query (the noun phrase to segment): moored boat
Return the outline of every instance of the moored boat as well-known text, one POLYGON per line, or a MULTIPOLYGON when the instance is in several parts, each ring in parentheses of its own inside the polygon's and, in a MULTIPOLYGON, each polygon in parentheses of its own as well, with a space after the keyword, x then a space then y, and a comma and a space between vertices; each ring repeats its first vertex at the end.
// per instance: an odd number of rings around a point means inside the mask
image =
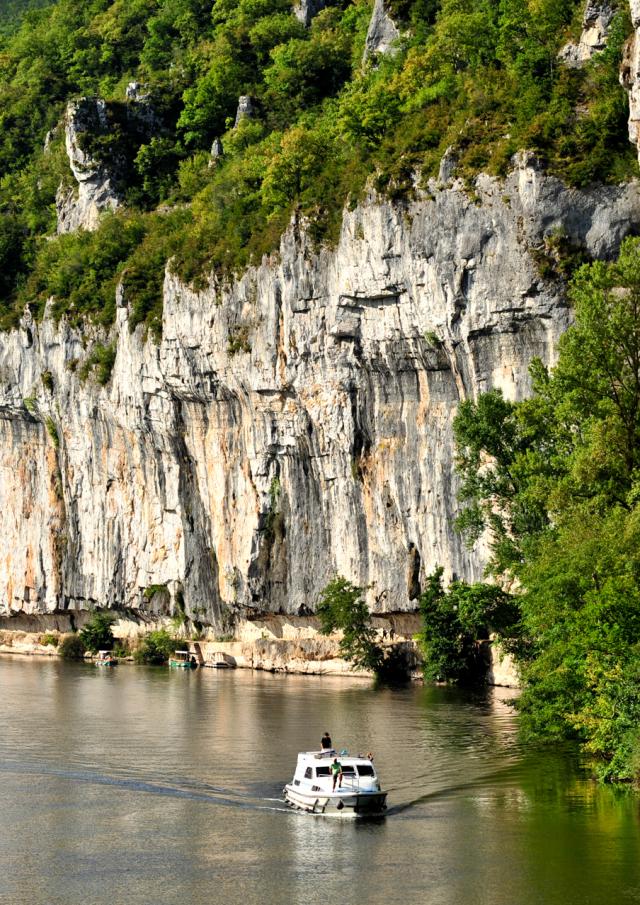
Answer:
POLYGON ((382 816, 386 809, 387 792, 382 791, 371 756, 339 754, 331 749, 323 752, 299 752, 296 768, 292 782, 286 785, 283 791, 285 802, 293 808, 327 816, 370 817, 382 816), (333 776, 333 765, 337 763, 341 766, 335 784, 333 776))
POLYGON ((173 656, 169 658, 168 666, 175 668, 196 669, 198 664, 194 655, 188 650, 174 651, 173 656))
POLYGON ((102 650, 98 652, 96 659, 94 661, 97 666, 102 666, 111 667, 116 666, 118 662, 116 657, 108 650, 102 650))
POLYGON ((221 651, 217 651, 213 655, 209 657, 203 665, 206 667, 220 669, 235 669, 237 665, 236 661, 234 657, 221 651))

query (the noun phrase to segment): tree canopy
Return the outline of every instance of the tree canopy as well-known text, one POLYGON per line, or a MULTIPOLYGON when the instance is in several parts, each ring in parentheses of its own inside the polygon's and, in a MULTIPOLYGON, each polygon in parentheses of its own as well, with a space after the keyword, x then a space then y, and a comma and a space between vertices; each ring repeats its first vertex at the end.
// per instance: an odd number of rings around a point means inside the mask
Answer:
POLYGON ((534 736, 579 738, 598 762, 603 777, 639 780, 640 774, 640 673, 638 669, 640 633, 640 240, 626 239, 615 262, 596 262, 579 268, 569 288, 576 321, 560 341, 557 365, 549 371, 539 361, 532 364, 533 397, 520 403, 508 402, 497 390, 462 404, 454 424, 462 483, 461 496, 466 506, 459 523, 472 541, 487 531, 492 547, 491 573, 513 588, 521 613, 519 656, 524 688, 519 704, 525 726, 534 736))
POLYGON ((336 575, 325 587, 321 593, 316 609, 320 622, 320 631, 327 635, 338 631, 341 635, 339 646, 342 656, 353 663, 356 668, 370 670, 379 679, 386 682, 399 682, 407 679, 408 669, 406 657, 398 646, 382 644, 372 623, 372 617, 364 598, 364 589, 355 585, 342 576, 336 575))

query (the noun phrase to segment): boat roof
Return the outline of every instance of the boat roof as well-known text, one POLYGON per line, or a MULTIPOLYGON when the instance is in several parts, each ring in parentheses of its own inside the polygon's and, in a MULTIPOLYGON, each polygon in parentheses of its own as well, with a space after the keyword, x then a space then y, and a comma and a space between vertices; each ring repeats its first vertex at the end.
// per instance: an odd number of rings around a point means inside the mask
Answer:
POLYGON ((318 751, 300 752, 298 755, 298 762, 308 762, 316 766, 320 765, 324 763, 329 764, 336 758, 342 764, 372 763, 372 758, 366 755, 344 753, 344 754, 332 749, 324 751, 318 751))

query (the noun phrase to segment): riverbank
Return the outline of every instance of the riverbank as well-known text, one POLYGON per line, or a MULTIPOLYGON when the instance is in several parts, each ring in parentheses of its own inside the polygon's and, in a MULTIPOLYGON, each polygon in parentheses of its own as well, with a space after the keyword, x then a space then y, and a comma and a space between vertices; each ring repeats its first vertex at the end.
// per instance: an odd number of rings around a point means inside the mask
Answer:
MULTIPOLYGON (((238 668, 308 675, 371 678, 371 673, 358 669, 340 656, 339 635, 325 636, 319 632, 317 620, 313 617, 291 617, 270 615, 262 618, 240 622, 231 636, 216 637, 212 632, 201 632, 197 638, 185 636, 185 630, 163 620, 141 622, 131 618, 120 618, 114 624, 114 636, 132 648, 149 631, 164 628, 174 632, 180 647, 193 653, 201 666, 222 656, 238 668)), ((58 656, 58 644, 72 629, 80 629, 90 614, 78 613, 11 617, 0 622, 0 654, 21 654, 27 656, 58 656)), ((402 613, 373 618, 373 623, 382 644, 400 646, 406 656, 412 679, 421 680, 420 652, 415 639, 421 627, 419 615, 402 613)), ((493 643, 485 642, 485 648, 489 663, 489 684, 507 687, 518 687, 518 680, 513 661, 493 643)))

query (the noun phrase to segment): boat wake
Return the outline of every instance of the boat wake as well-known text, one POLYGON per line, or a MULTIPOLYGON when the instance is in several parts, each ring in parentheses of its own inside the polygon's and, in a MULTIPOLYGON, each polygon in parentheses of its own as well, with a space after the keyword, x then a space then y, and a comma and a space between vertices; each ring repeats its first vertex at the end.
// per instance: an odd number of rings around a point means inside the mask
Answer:
MULTIPOLYGON (((218 806, 267 811, 295 815, 302 814, 287 807, 282 797, 274 795, 275 789, 273 784, 257 783, 253 789, 238 790, 214 785, 187 777, 176 777, 173 782, 127 775, 109 774, 83 769, 65 769, 53 766, 20 762, 2 761, 0 765, 0 773, 7 773, 56 777, 68 781, 107 786, 127 791, 208 803, 218 806)), ((410 816, 410 812, 419 810, 420 806, 430 802, 479 789, 513 777, 513 772, 509 767, 494 771, 488 771, 466 781, 446 785, 427 791, 408 800, 389 805, 384 817, 410 816)), ((394 791, 401 793, 405 787, 398 786, 388 790, 392 797, 394 791)))
MULTIPOLYGON (((390 806, 387 812, 387 816, 399 815, 418 809, 421 805, 431 802, 485 789, 499 785, 509 785, 513 780, 515 775, 514 768, 515 764, 510 764, 494 770, 488 770, 468 780, 450 783, 427 791, 407 801, 390 806)), ((399 787, 389 789, 389 794, 402 789, 399 787)))
POLYGON ((256 795, 250 792, 230 789, 190 780, 183 780, 173 783, 114 775, 85 770, 70 770, 47 766, 6 762, 0 763, 0 773, 10 773, 26 775, 51 776, 76 782, 113 787, 130 791, 210 803, 218 805, 259 810, 280 811, 284 813, 291 813, 281 798, 256 795), (274 807, 275 802, 282 806, 274 807))

